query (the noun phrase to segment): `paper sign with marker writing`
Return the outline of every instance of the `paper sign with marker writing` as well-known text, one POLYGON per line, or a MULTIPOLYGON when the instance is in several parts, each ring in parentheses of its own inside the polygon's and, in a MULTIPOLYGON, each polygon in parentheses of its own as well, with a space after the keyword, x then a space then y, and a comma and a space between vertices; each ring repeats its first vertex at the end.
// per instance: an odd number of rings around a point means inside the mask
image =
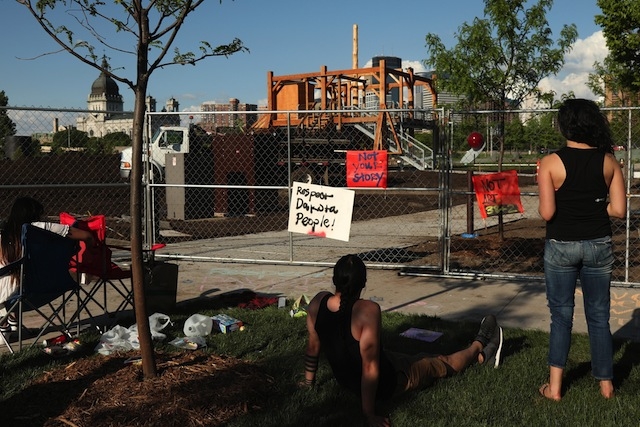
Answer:
POLYGON ((345 241, 349 241, 350 230, 355 192, 350 190, 304 183, 294 182, 293 184, 288 226, 288 231, 293 232, 345 241))
POLYGON ((377 150, 373 151, 347 151, 346 161, 347 183, 347 187, 368 187, 387 188, 387 151, 383 150, 377 150))
POLYGON ((481 215, 483 219, 500 214, 525 213, 521 201, 517 172, 513 170, 483 175, 475 175, 472 178, 481 215))

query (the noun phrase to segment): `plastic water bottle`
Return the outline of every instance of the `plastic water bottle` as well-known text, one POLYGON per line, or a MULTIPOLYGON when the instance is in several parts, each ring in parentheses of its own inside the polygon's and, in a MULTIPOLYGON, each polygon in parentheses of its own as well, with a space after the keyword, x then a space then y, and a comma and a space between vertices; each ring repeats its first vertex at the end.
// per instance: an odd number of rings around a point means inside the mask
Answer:
POLYGON ((213 324, 213 320, 211 317, 199 314, 194 314, 185 321, 183 332, 188 337, 202 336, 206 336, 210 334, 212 330, 213 324))

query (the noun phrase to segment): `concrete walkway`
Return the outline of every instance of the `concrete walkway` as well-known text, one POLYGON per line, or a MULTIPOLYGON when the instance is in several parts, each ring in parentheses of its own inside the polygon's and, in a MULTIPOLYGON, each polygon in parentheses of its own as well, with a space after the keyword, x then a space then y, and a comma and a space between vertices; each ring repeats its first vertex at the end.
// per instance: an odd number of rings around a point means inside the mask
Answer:
MULTIPOLYGON (((383 310, 436 316, 449 320, 479 321, 486 313, 495 313, 503 327, 549 331, 549 315, 546 303, 544 282, 525 282, 502 280, 477 280, 403 275, 397 270, 386 270, 369 268, 366 291, 362 296, 378 302, 383 310)), ((253 263, 209 262, 203 261, 169 260, 178 266, 177 303, 198 298, 211 298, 225 293, 243 290, 251 290, 257 293, 294 299, 304 294, 311 297, 321 290, 332 290, 332 267, 297 265, 265 265, 253 263)), ((611 289, 611 329, 615 336, 640 341, 640 289, 618 288, 611 289)), ((160 254, 184 253, 191 251, 202 254, 211 249, 234 246, 238 254, 251 249, 243 238, 232 238, 188 243, 186 247, 167 246, 160 254)), ((309 261, 317 261, 332 265, 344 252, 327 240, 301 236, 296 238, 309 239, 308 245, 302 250, 309 261)), ((580 288, 577 289, 574 332, 587 333, 580 288)), ((285 249, 269 245, 270 233, 264 233, 262 250, 271 253, 285 249)), ((356 229, 355 240, 362 239, 357 247, 368 248, 371 244, 366 235, 359 235, 356 229)), ((123 297, 111 290, 107 295, 113 306, 119 305, 123 297)), ((31 313, 24 318, 28 327, 32 321, 31 313)), ((392 239, 406 240, 410 236, 397 236, 392 239)), ((282 240, 276 232, 272 237, 282 240)), ((1 352, 8 351, 2 346, 1 352)))
MULTIPOLYGON (((389 311, 436 316, 449 320, 461 320, 478 321, 487 313, 495 313, 504 327, 549 331, 549 316, 543 282, 525 282, 494 280, 458 279, 401 275, 397 270, 369 269, 367 286, 362 297, 378 301, 383 311, 389 311)), ((182 301, 195 298, 208 297, 228 292, 248 289, 258 293, 296 298, 303 294, 311 297, 321 290, 332 290, 332 268, 319 267, 222 263, 180 261, 179 265, 178 300, 182 301)), ((640 289, 611 288, 611 329, 614 335, 640 341, 640 289)), ((576 290, 576 302, 574 332, 587 333, 583 307, 581 289, 576 290)))

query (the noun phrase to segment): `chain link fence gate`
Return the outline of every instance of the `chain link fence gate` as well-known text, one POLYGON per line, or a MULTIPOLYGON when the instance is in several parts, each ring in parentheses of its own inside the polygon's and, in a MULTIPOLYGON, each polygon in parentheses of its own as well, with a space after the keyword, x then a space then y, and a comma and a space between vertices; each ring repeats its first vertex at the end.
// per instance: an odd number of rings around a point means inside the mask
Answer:
MULTIPOLYGON (((407 130, 402 118, 406 111, 391 111, 398 118, 396 132, 402 135, 398 141, 387 141, 390 152, 403 152, 389 156, 388 188, 357 188, 355 194, 350 239, 346 242, 295 234, 287 232, 290 201, 290 183, 295 181, 338 187, 346 187, 345 157, 348 150, 372 150, 376 123, 324 127, 320 130, 288 126, 263 129, 245 126, 253 114, 254 122, 270 112, 205 112, 182 113, 181 126, 154 126, 154 122, 167 114, 148 114, 149 126, 160 130, 149 140, 149 168, 158 172, 148 174, 158 178, 153 183, 154 216, 159 216, 157 237, 170 244, 174 257, 184 259, 333 265, 342 254, 358 253, 372 266, 393 267, 416 264, 441 271, 442 254, 441 175, 435 170, 430 146, 434 131, 430 129, 421 137, 430 139, 428 144, 422 142, 407 130)), ((379 109, 364 112, 346 111, 339 112, 351 117, 361 113, 376 117, 379 109)), ((299 112, 271 112, 286 118, 299 112)), ((436 116, 431 112, 425 112, 434 124, 436 116)), ((319 121, 327 112, 317 111, 319 121)))
MULTIPOLYGON (((542 250, 544 242, 544 223, 537 214, 537 189, 535 179, 535 159, 563 143, 554 125, 555 110, 504 113, 530 115, 516 120, 511 118, 505 127, 505 162, 517 170, 524 214, 504 215, 504 230, 501 238, 494 218, 480 220, 475 195, 468 183, 468 171, 478 174, 494 171, 492 161, 498 148, 496 112, 453 112, 440 124, 437 139, 429 131, 425 147, 411 139, 401 142, 403 155, 390 155, 388 189, 356 189, 350 242, 345 242, 287 233, 290 182, 294 180, 344 187, 344 151, 350 149, 371 149, 372 127, 341 126, 319 134, 303 128, 287 127, 260 132, 247 130, 248 115, 255 113, 258 118, 265 112, 243 112, 181 113, 172 118, 170 113, 148 114, 145 179, 147 196, 148 244, 156 240, 169 244, 166 257, 206 260, 331 265, 344 253, 359 253, 371 266, 395 268, 433 274, 542 280, 542 250), (458 160, 468 148, 465 140, 471 129, 484 133, 487 143, 483 155, 474 164, 463 166, 458 160), (201 130, 191 125, 208 121, 218 125, 201 130), (435 163, 415 166, 416 160, 435 163), (428 150, 442 146, 434 155, 428 150), (167 132, 157 132, 165 125, 167 132)), ((4 107, 0 108, 16 125, 15 135, 1 141, 4 155, 0 171, 1 218, 5 218, 17 196, 30 195, 44 204, 46 217, 54 221, 62 210, 80 216, 105 213, 108 225, 107 238, 124 243, 130 241, 130 190, 119 157, 131 139, 123 129, 110 129, 109 133, 89 135, 76 129, 77 119, 97 112, 84 110, 4 107)), ((614 220, 616 260, 614 279, 617 286, 637 286, 640 282, 640 256, 638 252, 640 204, 638 186, 640 182, 639 109, 606 109, 627 183, 630 213, 625 220, 614 220)), ((396 130, 404 133, 402 120, 396 130)), ((438 121, 446 116, 437 111, 438 121)), ((407 111, 397 110, 400 117, 407 111)))

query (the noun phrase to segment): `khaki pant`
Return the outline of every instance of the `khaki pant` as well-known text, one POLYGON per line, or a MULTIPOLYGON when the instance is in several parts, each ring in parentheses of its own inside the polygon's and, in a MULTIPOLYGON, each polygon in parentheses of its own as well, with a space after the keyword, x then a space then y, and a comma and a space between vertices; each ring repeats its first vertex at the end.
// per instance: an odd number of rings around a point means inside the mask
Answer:
POLYGON ((389 351, 385 351, 385 353, 394 367, 397 373, 397 384, 395 394, 397 394, 411 390, 418 390, 430 386, 438 379, 447 377, 452 375, 456 372, 438 356, 423 354, 410 355, 389 351))

